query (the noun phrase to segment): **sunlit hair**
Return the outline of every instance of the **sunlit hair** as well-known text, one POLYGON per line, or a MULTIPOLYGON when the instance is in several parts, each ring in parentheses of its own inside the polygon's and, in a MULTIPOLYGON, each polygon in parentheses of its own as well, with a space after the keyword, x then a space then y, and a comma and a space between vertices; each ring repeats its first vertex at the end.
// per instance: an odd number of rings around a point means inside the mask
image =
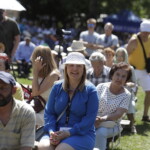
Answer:
POLYGON ((96 61, 105 62, 106 61, 106 57, 100 52, 94 52, 90 55, 89 59, 92 63, 92 61, 96 61))
POLYGON ((121 63, 114 64, 111 68, 109 76, 109 77, 112 81, 112 77, 117 70, 122 69, 126 71, 127 71, 127 77, 126 82, 129 80, 132 74, 130 65, 124 62, 119 62, 121 63))
POLYGON ((126 49, 122 47, 121 47, 117 49, 115 53, 115 57, 114 60, 117 64, 118 63, 117 58, 116 59, 118 52, 122 52, 123 54, 123 56, 124 62, 128 63, 128 54, 126 49))
POLYGON ((57 66, 55 60, 54 62, 53 54, 52 56, 51 50, 48 46, 44 46, 40 45, 41 46, 37 46, 34 50, 31 57, 32 64, 34 65, 34 62, 37 57, 40 56, 43 58, 43 64, 47 64, 40 70, 39 74, 39 77, 45 77, 50 74, 53 70, 57 69, 57 66))
MULTIPOLYGON (((66 92, 68 91, 69 87, 69 78, 67 72, 67 63, 64 68, 64 83, 63 87, 66 92)), ((84 69, 82 77, 78 86, 78 90, 79 88, 80 92, 83 88, 85 84, 86 76, 86 69, 84 64, 84 69)))
POLYGON ((96 24, 96 19, 92 18, 90 18, 87 20, 87 24, 91 23, 96 24))
POLYGON ((109 28, 111 28, 113 31, 114 27, 113 24, 111 22, 107 22, 104 26, 104 28, 105 30, 109 28))
POLYGON ((112 49, 108 47, 109 48, 105 48, 104 50, 104 54, 110 54, 108 53, 112 54, 113 57, 115 55, 115 51, 112 49))

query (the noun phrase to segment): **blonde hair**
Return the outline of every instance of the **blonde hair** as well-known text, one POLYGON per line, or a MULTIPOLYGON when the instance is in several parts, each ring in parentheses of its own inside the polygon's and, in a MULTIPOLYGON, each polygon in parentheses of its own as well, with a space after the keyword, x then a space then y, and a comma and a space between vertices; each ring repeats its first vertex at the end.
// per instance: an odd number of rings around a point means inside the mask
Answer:
POLYGON ((96 24, 96 19, 92 18, 90 18, 87 20, 87 24, 91 23, 96 24))
MULTIPOLYGON (((64 82, 63 87, 66 92, 68 92, 69 86, 69 78, 67 72, 67 65, 66 63, 64 70, 64 82)), ((78 86, 78 88, 81 92, 84 87, 86 78, 86 69, 84 64, 84 69, 82 77, 78 86)))
POLYGON ((118 52, 122 52, 124 57, 123 56, 124 62, 128 63, 128 54, 126 49, 122 47, 120 47, 116 50, 115 55, 115 62, 118 63, 117 59, 116 58, 116 57, 118 53, 118 52))
POLYGON ((45 77, 50 74, 53 70, 57 69, 57 66, 55 61, 51 52, 51 50, 48 46, 44 46, 40 45, 41 46, 37 46, 34 50, 31 57, 32 64, 34 65, 34 62, 37 57, 40 56, 43 58, 43 64, 47 64, 40 70, 39 76, 41 77, 45 77))

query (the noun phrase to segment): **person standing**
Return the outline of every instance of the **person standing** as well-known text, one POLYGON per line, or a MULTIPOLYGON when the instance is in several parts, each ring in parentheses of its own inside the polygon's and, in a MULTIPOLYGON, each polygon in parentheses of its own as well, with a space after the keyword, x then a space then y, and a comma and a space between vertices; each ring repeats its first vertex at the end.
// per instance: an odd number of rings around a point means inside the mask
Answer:
POLYGON ((0 149, 15 150, 30 150, 34 147, 35 133, 35 114, 33 108, 24 102, 18 101, 13 98, 13 95, 16 91, 16 82, 13 76, 10 74, 6 72, 2 71, 0 71, 0 149))
POLYGON ((0 9, 0 42, 2 42, 4 44, 5 48, 5 52, 8 56, 11 59, 9 60, 13 60, 13 58, 15 54, 17 48, 20 41, 20 32, 18 26, 16 22, 10 18, 6 16, 6 11, 2 9, 0 9))
POLYGON ((129 41, 127 45, 127 49, 129 57, 129 63, 135 68, 135 72, 136 78, 139 84, 143 89, 145 92, 144 106, 144 110, 143 114, 142 121, 149 122, 150 122, 150 117, 149 119, 148 113, 150 105, 150 76, 145 69, 145 61, 142 47, 138 38, 138 36, 141 40, 145 49, 147 59, 148 58, 150 58, 150 25, 150 21, 146 20, 147 21, 143 21, 140 25, 140 32, 136 34, 133 35, 129 41))
POLYGON ((99 34, 95 31, 96 25, 96 20, 93 18, 91 18, 87 20, 87 26, 88 30, 84 31, 83 30, 80 34, 79 40, 84 42, 84 46, 86 47, 86 50, 88 57, 96 50, 97 50, 97 46, 96 43, 97 39, 99 36, 99 34))
POLYGON ((100 35, 96 43, 97 45, 98 43, 99 47, 103 49, 106 48, 110 47, 111 49, 115 50, 119 45, 118 37, 116 35, 112 34, 113 29, 114 27, 112 23, 109 22, 105 24, 104 29, 105 33, 100 35))

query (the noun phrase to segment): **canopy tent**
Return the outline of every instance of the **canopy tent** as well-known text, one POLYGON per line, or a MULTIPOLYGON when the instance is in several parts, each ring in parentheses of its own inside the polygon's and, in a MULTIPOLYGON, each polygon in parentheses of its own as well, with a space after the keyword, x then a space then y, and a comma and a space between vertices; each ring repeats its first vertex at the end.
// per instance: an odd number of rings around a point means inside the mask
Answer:
POLYGON ((26 9, 16 0, 0 0, 0 9, 10 10, 17 11, 25 11, 26 9))
POLYGON ((140 28, 140 23, 143 21, 131 11, 125 10, 123 10, 118 13, 117 14, 113 14, 103 19, 104 24, 105 23, 110 22, 114 25, 114 31, 125 32, 131 33, 135 33, 139 32, 140 28))

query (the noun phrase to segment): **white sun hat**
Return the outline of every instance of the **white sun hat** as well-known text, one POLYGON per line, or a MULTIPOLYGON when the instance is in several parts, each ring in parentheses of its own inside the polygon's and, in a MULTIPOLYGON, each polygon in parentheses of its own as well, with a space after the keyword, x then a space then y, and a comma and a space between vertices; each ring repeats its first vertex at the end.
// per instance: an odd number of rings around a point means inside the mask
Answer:
POLYGON ((63 64, 81 64, 85 65, 85 59, 84 55, 78 52, 73 52, 69 53, 66 59, 66 62, 63 64))
POLYGON ((149 20, 145 20, 140 24, 140 28, 141 32, 150 32, 150 21, 149 20))
POLYGON ((80 41, 73 40, 73 41, 70 47, 67 48, 68 53, 69 52, 76 51, 76 52, 80 51, 84 51, 86 48, 83 43, 84 42, 80 41))

